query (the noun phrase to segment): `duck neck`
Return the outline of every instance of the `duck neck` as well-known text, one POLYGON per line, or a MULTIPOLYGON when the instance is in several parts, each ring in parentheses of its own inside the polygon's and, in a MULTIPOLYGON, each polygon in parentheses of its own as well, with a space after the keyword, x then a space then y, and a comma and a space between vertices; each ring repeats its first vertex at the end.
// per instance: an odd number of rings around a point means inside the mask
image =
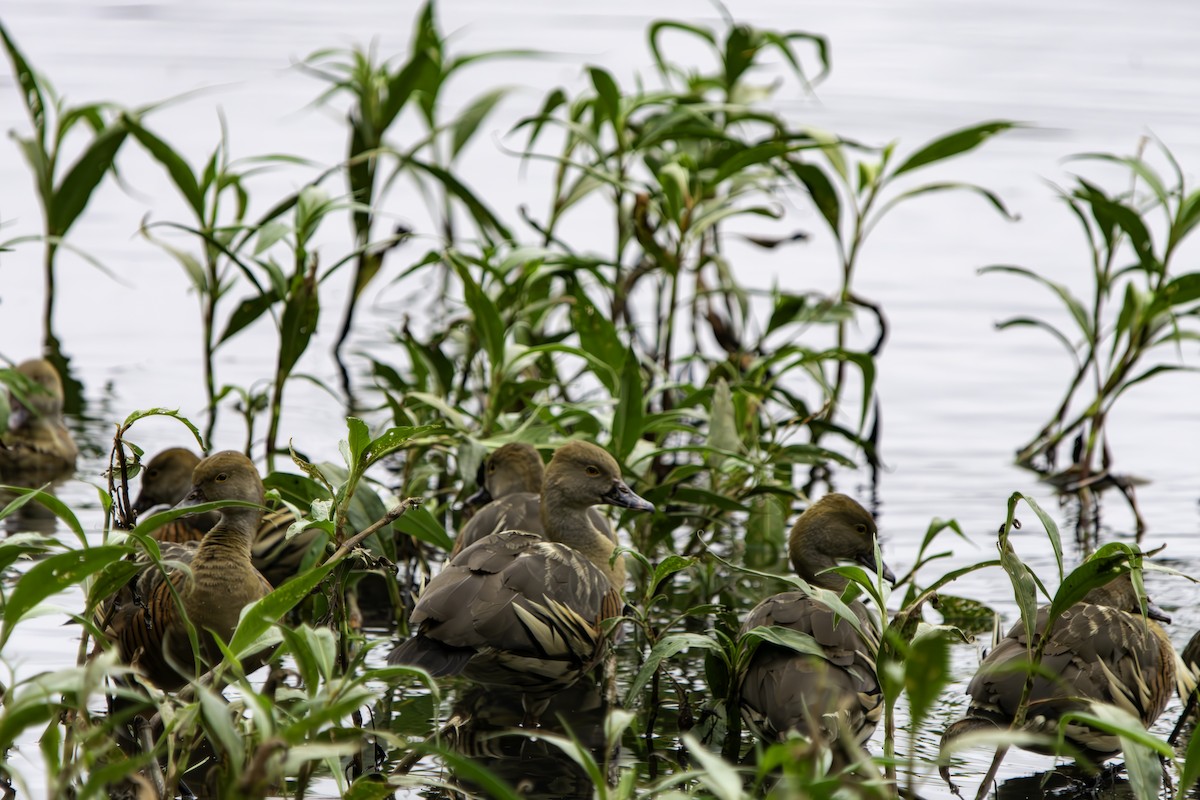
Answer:
POLYGON ((545 538, 569 546, 586 557, 607 576, 611 584, 621 592, 625 581, 624 557, 613 559, 614 543, 592 524, 586 507, 581 508, 555 498, 544 492, 541 505, 541 515, 545 538))
POLYGON ((830 590, 840 594, 848 584, 848 579, 838 573, 825 571, 838 565, 837 560, 814 546, 808 538, 799 538, 791 548, 791 557, 794 569, 800 578, 811 585, 830 590))
POLYGON ((261 517, 261 512, 254 509, 225 509, 218 522, 202 539, 193 563, 194 567, 210 563, 227 566, 232 562, 242 562, 249 564, 251 560, 251 548, 261 517))

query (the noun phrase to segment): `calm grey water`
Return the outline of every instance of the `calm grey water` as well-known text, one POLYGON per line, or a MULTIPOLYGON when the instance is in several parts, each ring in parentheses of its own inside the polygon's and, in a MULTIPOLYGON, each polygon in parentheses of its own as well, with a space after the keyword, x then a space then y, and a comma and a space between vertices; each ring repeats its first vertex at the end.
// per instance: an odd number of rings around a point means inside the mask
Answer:
MULTIPOLYGON (((976 276, 976 267, 993 263, 1024 264, 1078 289, 1086 284, 1085 252, 1074 222, 1045 183, 1067 181, 1063 156, 1086 151, 1131 152, 1148 132, 1168 143, 1193 181, 1200 165, 1200 52, 1194 45, 1200 6, 1180 0, 1066 2, 929 0, 812 2, 749 0, 729 4, 736 17, 766 26, 820 32, 832 42, 833 73, 813 101, 787 89, 777 102, 808 124, 876 144, 897 139, 906 150, 950 129, 997 117, 1031 125, 927 176, 977 181, 999 192, 1022 219, 1006 223, 978 199, 962 195, 921 200, 902 208, 877 229, 861 261, 857 289, 886 308, 893 329, 880 366, 885 470, 878 491, 888 561, 904 570, 931 516, 956 517, 979 545, 957 547, 955 564, 987 557, 1009 493, 1019 489, 1058 511, 1051 491, 1011 465, 1011 453, 1039 427, 1058 400, 1070 365, 1057 345, 1033 332, 996 332, 994 322, 1016 313, 1060 316, 1048 296, 1015 279, 976 276)), ((376 41, 381 54, 403 51, 416 3, 363 0, 270 2, 88 2, 84 0, 8 0, 2 19, 29 58, 71 101, 110 100, 132 107, 203 88, 212 90, 154 113, 152 124, 194 163, 206 157, 219 137, 218 109, 227 117, 235 157, 287 151, 330 165, 340 157, 345 137, 337 114, 308 107, 321 87, 290 66, 316 49, 376 41)), ((141 218, 180 219, 183 213, 157 168, 130 148, 120 161, 127 189, 108 183, 95 198, 70 241, 100 259, 117 277, 107 277, 68 252, 61 256, 57 328, 101 420, 85 428, 87 455, 62 496, 98 528, 96 484, 114 422, 138 407, 168 406, 196 416, 203 407, 196 303, 179 268, 136 233, 141 218)), ((462 80, 451 96, 466 99, 485 87, 508 84, 517 90, 461 165, 477 190, 506 214, 520 203, 545 209, 545 174, 535 165, 522 176, 503 132, 555 85, 579 85, 583 63, 601 63, 623 80, 651 71, 643 35, 649 20, 664 17, 710 22, 718 17, 711 5, 681 0, 590 4, 450 0, 441 6, 441 23, 459 49, 540 48, 565 54, 551 60, 499 62, 462 80)), ((1194 374, 1159 377, 1123 398, 1108 428, 1120 468, 1153 481, 1138 492, 1154 544, 1166 542, 1171 565, 1200 575, 1200 462, 1194 374)), ((729 255, 747 283, 801 290, 833 285, 832 247, 816 215, 802 208, 786 224, 815 234, 808 244, 771 254, 733 247, 729 255)), ((39 248, 27 244, 0 257, 0 355, 18 361, 38 352, 41 293, 39 248)), ((301 381, 289 386, 283 432, 317 457, 336 459, 336 433, 326 424, 343 413, 339 402, 301 381)), ((60 616, 31 621, 0 661, 18 677, 74 661, 76 644, 62 635, 60 616)), ((39 215, 28 176, 14 144, 0 143, 0 240, 37 232, 39 215)), ((402 314, 423 304, 423 286, 384 287, 361 317, 354 347, 388 357, 388 330, 402 314)), ((265 324, 223 355, 220 381, 247 385, 271 373, 275 332, 265 324)), ((1182 580, 1156 578, 1151 586, 1158 602, 1176 616, 1171 635, 1181 645, 1200 624, 1196 589, 1182 580)), ((330 381, 335 375, 327 355, 337 313, 331 313, 299 368, 330 381)), ((958 590, 1014 615, 1005 578, 997 572, 958 590)), ((310 177, 300 170, 272 173, 256 184, 257 210, 310 177)), ((9 75, 0 75, 0 128, 25 130, 27 123, 9 75)), ((418 195, 396 192, 386 209, 421 232, 431 229, 418 195)), ((148 422, 133 437, 149 451, 180 442, 182 430, 173 424, 148 422)), ((1132 522, 1123 505, 1107 503, 1105 537, 1128 537, 1132 522)), ((1045 758, 1014 752, 1001 776, 1025 775, 1051 766, 1045 758)), ((607 246, 586 214, 577 214, 565 230, 574 241, 607 246)), ((1043 538, 1033 533, 1019 544, 1039 569, 1051 563, 1043 538)), ((228 412, 215 442, 240 448, 244 430, 228 412)), ((329 226, 321 233, 331 252, 344 252, 348 232, 329 226)), ((964 682, 977 661, 974 648, 962 647, 955 660, 964 682)), ((865 476, 841 475, 840 490, 863 491, 865 476)), ((36 746, 22 750, 36 787, 36 746)), ((982 771, 989 754, 976 753, 964 771, 982 771)), ((947 794, 936 782, 922 787, 930 798, 947 794)), ((340 285, 325 308, 341 308, 340 285)), ((1184 358, 1197 363, 1194 344, 1184 358)))

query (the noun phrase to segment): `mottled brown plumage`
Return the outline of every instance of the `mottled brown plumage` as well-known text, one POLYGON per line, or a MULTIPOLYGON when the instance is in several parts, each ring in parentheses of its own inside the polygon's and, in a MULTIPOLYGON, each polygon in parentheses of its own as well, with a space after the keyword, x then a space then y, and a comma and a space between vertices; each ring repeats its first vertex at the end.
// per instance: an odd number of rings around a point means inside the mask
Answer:
POLYGON ((78 449, 63 421, 63 386, 58 372, 50 362, 43 359, 32 359, 19 364, 15 371, 30 384, 23 403, 10 391, 9 431, 0 433, 0 478, 7 482, 33 486, 67 475, 74 470, 78 449))
POLYGON ((552 691, 570 684, 596 664, 605 651, 607 641, 600 622, 620 614, 625 573, 622 559, 613 560, 614 542, 602 531, 596 528, 586 510, 602 502, 636 510, 653 510, 651 505, 633 493, 621 479, 619 467, 609 454, 595 445, 574 441, 559 448, 547 469, 542 492, 541 515, 546 538, 529 532, 506 531, 483 538, 449 561, 423 592, 410 618, 418 634, 392 651, 388 663, 421 666, 437 676, 463 672, 474 681, 516 687, 526 691, 552 691))
MULTIPOLYGON (((848 734, 856 744, 865 742, 873 732, 882 713, 882 697, 874 663, 879 645, 877 622, 859 600, 848 604, 861 623, 862 635, 826 605, 798 590, 769 597, 752 610, 742 626, 742 635, 759 626, 783 626, 810 635, 822 651, 821 657, 764 642, 759 646, 740 680, 741 704, 745 721, 767 741, 781 739, 794 730, 824 745, 832 745, 848 734)), ((835 573, 822 573, 842 560, 859 562, 875 573, 876 524, 868 511, 848 496, 834 493, 824 496, 799 516, 789 536, 789 554, 797 574, 810 585, 841 593, 848 580, 835 573)), ((886 566, 880 567, 886 580, 895 580, 886 566)))
MULTIPOLYGON (((455 540, 450 556, 452 558, 468 546, 491 534, 507 530, 516 530, 543 535, 541 516, 541 493, 544 471, 540 455, 533 446, 522 443, 509 443, 501 447, 489 456, 481 466, 479 476, 482 488, 466 502, 473 504, 485 504, 465 523, 455 540)), ((597 508, 589 508, 587 512, 594 526, 614 542, 617 536, 604 516, 597 508)))
MULTIPOLYGON (((1149 726, 1162 713, 1173 689, 1175 678, 1175 653, 1164 630, 1153 618, 1167 619, 1151 604, 1148 611, 1152 618, 1143 618, 1132 582, 1127 574, 1091 592, 1054 622, 1040 665, 1046 673, 1035 676, 1024 730, 1051 736, 1057 735, 1060 717, 1072 711, 1087 711, 1092 701, 1117 705, 1149 726)), ((1012 724, 1028 673, 1022 665, 1030 660, 1030 638, 1023 622, 1019 620, 984 660, 966 692, 973 698, 966 717, 950 726, 943 738, 943 746, 951 739, 976 728, 1006 728, 1012 724)), ((1122 751, 1118 737, 1077 724, 1066 725, 1066 740, 1090 760, 1100 762, 1122 751)), ((1033 642, 1047 629, 1049 606, 1039 609, 1033 642)), ((1036 752, 1047 752, 1041 747, 1028 747, 1036 752)))
MULTIPOLYGON (((115 597, 107 615, 107 636, 117 645, 122 658, 163 690, 177 690, 206 667, 222 659, 211 635, 215 634, 227 642, 236 627, 242 608, 271 592, 271 584, 251 565, 250 546, 262 516, 262 508, 228 507, 221 510, 219 521, 199 543, 163 544, 162 553, 170 568, 167 574, 148 564, 133 584, 115 597), (185 616, 196 627, 203 665, 196 665, 187 631, 185 616)), ((262 505, 263 489, 256 467, 243 454, 225 450, 201 461, 194 472, 192 489, 181 504, 190 505, 219 500, 240 500, 262 505)))

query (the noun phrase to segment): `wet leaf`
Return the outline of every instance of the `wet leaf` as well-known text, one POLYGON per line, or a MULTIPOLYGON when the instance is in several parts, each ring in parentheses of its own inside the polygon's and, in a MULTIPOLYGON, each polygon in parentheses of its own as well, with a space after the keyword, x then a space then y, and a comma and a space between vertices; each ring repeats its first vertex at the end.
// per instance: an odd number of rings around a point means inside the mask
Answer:
POLYGON ((85 549, 65 552, 46 557, 31 567, 16 584, 3 607, 3 626, 0 630, 0 648, 1 650, 22 618, 37 605, 57 593, 64 591, 122 558, 128 553, 128 548, 118 545, 104 545, 85 549))

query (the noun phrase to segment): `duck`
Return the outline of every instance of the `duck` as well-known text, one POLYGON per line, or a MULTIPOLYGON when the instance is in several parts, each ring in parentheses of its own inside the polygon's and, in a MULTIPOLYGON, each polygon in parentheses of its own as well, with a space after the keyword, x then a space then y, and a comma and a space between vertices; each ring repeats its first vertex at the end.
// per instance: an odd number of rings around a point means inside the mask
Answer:
POLYGON ((163 561, 177 566, 164 571, 149 563, 109 604, 104 621, 106 638, 117 648, 123 662, 130 665, 163 691, 176 691, 203 671, 196 665, 187 630, 188 619, 195 626, 204 665, 216 664, 223 658, 213 639, 214 635, 227 643, 237 626, 242 609, 273 591, 270 583, 251 562, 251 546, 263 516, 264 487, 256 467, 244 454, 234 451, 221 451, 199 461, 193 473, 192 486, 178 507, 223 500, 242 500, 257 507, 235 506, 219 509, 217 524, 198 542, 162 545, 163 561))
MULTIPOLYGON (((541 519, 541 493, 545 467, 536 448, 526 443, 513 442, 502 446, 488 456, 480 466, 477 479, 480 489, 465 501, 465 506, 478 509, 460 530, 450 554, 451 559, 468 546, 490 534, 506 530, 519 530, 544 535, 541 519)), ((593 526, 615 543, 616 535, 603 514, 593 506, 586 511, 593 526)))
MULTIPOLYGON (((265 513, 254 538, 251 553, 252 562, 257 570, 266 577, 273 587, 277 587, 300 571, 313 543, 324 534, 317 528, 305 529, 289 539, 286 534, 296 518, 291 509, 281 508, 265 513)), ((141 475, 141 486, 133 509, 140 515, 162 505, 172 506, 182 501, 191 488, 193 471, 200 462, 200 457, 188 448, 172 447, 157 453, 147 464, 141 475)), ((160 542, 183 543, 202 540, 207 531, 217 523, 218 512, 206 512, 179 518, 152 531, 150 535, 160 542)))
POLYGON ((35 485, 64 476, 74 470, 79 450, 63 420, 63 384, 58 372, 47 359, 30 359, 16 366, 15 371, 32 386, 23 393, 23 401, 10 391, 9 430, 0 434, 0 478, 25 485, 35 485))
MULTIPOLYGON (((1124 573, 1106 585, 1095 588, 1053 622, 1041 662, 1043 673, 1035 676, 1029 698, 1029 710, 1023 730, 1055 738, 1059 733, 1059 718, 1071 712, 1088 710, 1092 701, 1118 705, 1149 727, 1163 711, 1174 689, 1176 654, 1160 622, 1169 622, 1169 617, 1150 601, 1143 617, 1139 596, 1128 573, 1124 573)), ((988 654, 967 687, 971 700, 966 716, 949 726, 943 736, 942 749, 953 739, 973 730, 1011 727, 1024 689, 1031 640, 1023 621, 1018 621, 988 654)), ((1118 736, 1070 722, 1064 732, 1066 741, 1076 749, 1081 760, 1097 764, 1122 752, 1118 736)), ((1045 633, 1049 618, 1049 605, 1039 608, 1035 624, 1035 638, 1045 633)), ((1034 743, 1019 745, 1034 752, 1053 755, 1053 749, 1034 743)))
MULTIPOLYGON (((180 502, 189 492, 195 467, 200 463, 200 457, 188 448, 172 447, 158 453, 149 461, 141 472, 139 493, 132 508, 139 516, 161 506, 171 507, 180 502)), ((219 515, 213 511, 178 518, 152 531, 150 536, 160 542, 180 544, 191 541, 200 541, 206 532, 217 523, 219 515)))
POLYGON ((558 448, 546 470, 541 492, 540 515, 544 535, 513 529, 488 535, 461 551, 425 586, 409 618, 417 633, 389 653, 388 664, 420 667, 435 677, 461 674, 477 684, 502 686, 530 694, 552 694, 571 685, 601 662, 609 643, 602 621, 622 614, 625 577, 624 557, 614 555, 615 545, 607 533, 596 528, 587 510, 602 503, 637 511, 654 511, 653 505, 633 492, 621 477, 619 465, 606 450, 590 442, 572 441, 558 448))
MULTIPOLYGON (((823 654, 818 656, 761 641, 739 678, 739 700, 743 720, 767 743, 783 740, 794 730, 816 745, 844 755, 870 739, 883 712, 883 698, 876 668, 880 640, 878 624, 861 600, 847 603, 860 622, 861 633, 824 603, 799 590, 769 596, 750 611, 741 627, 742 637, 759 626, 782 626, 811 636, 823 654)), ((789 557, 797 575, 810 585, 841 594, 849 579, 829 570, 841 561, 853 561, 895 583, 891 569, 876 559, 877 526, 871 514, 852 497, 831 492, 810 505, 795 521, 789 535, 789 557)))

